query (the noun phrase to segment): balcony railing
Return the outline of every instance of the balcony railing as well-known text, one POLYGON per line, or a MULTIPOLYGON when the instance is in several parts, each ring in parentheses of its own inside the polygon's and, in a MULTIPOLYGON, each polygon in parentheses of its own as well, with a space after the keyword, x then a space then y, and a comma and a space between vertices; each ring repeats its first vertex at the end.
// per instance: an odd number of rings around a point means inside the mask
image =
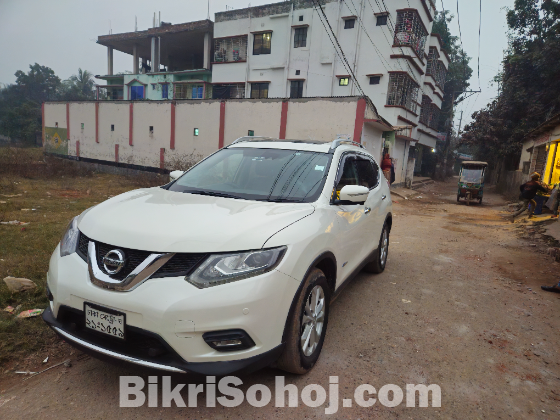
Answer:
POLYGON ((419 57, 423 57, 428 33, 421 20, 420 16, 416 10, 402 10, 397 12, 397 20, 395 28, 394 46, 408 46, 412 48, 419 57))

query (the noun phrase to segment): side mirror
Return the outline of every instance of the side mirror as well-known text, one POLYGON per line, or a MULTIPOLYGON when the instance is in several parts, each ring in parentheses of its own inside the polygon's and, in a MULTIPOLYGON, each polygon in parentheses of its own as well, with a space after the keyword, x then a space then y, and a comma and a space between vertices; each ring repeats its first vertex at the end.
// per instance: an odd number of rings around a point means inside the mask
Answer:
POLYGON ((171 172, 170 171, 169 177, 170 175, 170 182, 174 181, 184 174, 184 171, 176 170, 171 172))
POLYGON ((359 203, 360 202, 365 202, 367 198, 369 193, 369 189, 367 187, 355 185, 346 185, 341 189, 340 194, 339 201, 347 201, 359 203))

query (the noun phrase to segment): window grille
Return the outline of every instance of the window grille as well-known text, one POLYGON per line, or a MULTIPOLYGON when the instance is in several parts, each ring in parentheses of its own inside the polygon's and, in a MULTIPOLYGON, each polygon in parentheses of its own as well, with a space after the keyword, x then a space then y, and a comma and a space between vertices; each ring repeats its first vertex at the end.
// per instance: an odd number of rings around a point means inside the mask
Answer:
POLYGON ((439 122, 440 110, 434 103, 431 103, 430 105, 429 120, 427 125, 431 128, 437 131, 439 122))
POLYGON ((442 61, 438 61, 437 64, 437 72, 435 78, 434 76, 437 85, 443 90, 445 85, 447 71, 442 61))
POLYGON ((428 58, 426 74, 428 75, 432 75, 435 80, 435 75, 437 74, 437 70, 439 55, 437 48, 433 47, 429 47, 429 54, 428 58))
POLYGON ((290 98, 302 98, 303 96, 303 87, 304 81, 302 80, 298 80, 300 81, 291 81, 290 92, 290 98))
POLYGON ((387 97, 387 105, 398 106, 402 106, 409 110, 409 111, 416 112, 417 108, 418 86, 408 74, 404 73, 391 73, 389 79, 389 87, 387 97))
POLYGON ((404 11, 399 11, 397 15, 397 21, 395 27, 395 33, 394 44, 398 46, 408 46, 412 47, 419 57, 423 57, 426 41, 426 39, 428 34, 417 11, 415 10, 406 10, 404 11))
POLYGON ((241 36, 239 37, 223 38, 215 40, 214 51, 214 62, 228 62, 245 61, 247 58, 247 44, 248 36, 241 36))
POLYGON ((307 27, 302 27, 304 28, 297 28, 295 29, 294 38, 294 48, 305 47, 306 47, 307 31, 307 27))
POLYGON ((245 83, 240 83, 238 84, 225 84, 213 85, 213 99, 241 99, 245 98, 245 83))
POLYGON ((269 84, 267 83, 252 83, 251 86, 251 98, 255 99, 268 98, 268 88, 269 84))
POLYGON ((430 113, 431 100, 428 95, 423 95, 422 98, 420 117, 419 121, 423 124, 429 127, 430 113))
POLYGON ((173 96, 174 99, 208 99, 212 98, 212 92, 211 85, 206 85, 205 89, 204 84, 198 83, 175 83, 173 89, 174 89, 173 96))
POLYGON ((255 34, 254 33, 253 50, 253 55, 271 54, 271 42, 272 32, 265 32, 267 33, 255 34))

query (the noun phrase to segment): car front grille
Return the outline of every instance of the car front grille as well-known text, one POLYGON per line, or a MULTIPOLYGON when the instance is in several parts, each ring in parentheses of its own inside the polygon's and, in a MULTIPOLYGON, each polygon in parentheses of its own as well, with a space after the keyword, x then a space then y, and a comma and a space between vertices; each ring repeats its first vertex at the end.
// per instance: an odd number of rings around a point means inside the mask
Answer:
MULTIPOLYGON (((96 244, 96 255, 98 267, 106 274, 116 280, 123 280, 152 253, 161 253, 154 251, 147 251, 125 248, 111 245, 90 239, 80 231, 77 254, 87 263, 88 245, 91 240, 96 244), (116 249, 123 251, 126 260, 125 265, 121 271, 115 275, 111 275, 106 271, 102 262, 103 257, 110 251, 116 249)), ((195 269, 197 265, 206 258, 209 254, 193 253, 176 253, 170 260, 150 277, 153 278, 185 276, 195 269)))

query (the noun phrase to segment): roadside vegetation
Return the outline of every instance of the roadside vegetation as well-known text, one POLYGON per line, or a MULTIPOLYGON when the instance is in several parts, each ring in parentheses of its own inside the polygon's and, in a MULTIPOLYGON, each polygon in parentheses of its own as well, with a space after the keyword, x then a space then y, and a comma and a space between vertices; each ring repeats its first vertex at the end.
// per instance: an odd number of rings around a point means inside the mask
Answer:
POLYGON ((23 358, 58 341, 40 317, 21 319, 16 318, 17 313, 30 309, 44 309, 49 304, 45 295, 46 277, 50 257, 70 220, 86 209, 115 195, 137 188, 161 185, 167 182, 167 175, 148 174, 134 177, 90 172, 85 165, 73 161, 44 156, 41 148, 0 148, 0 222, 18 221, 28 223, 24 225, 0 224, 0 338, 0 364, 15 358, 23 358), (7 276, 28 278, 37 284, 36 290, 12 294, 2 280, 7 276), (19 307, 15 314, 9 314, 3 310, 8 306, 19 307))

